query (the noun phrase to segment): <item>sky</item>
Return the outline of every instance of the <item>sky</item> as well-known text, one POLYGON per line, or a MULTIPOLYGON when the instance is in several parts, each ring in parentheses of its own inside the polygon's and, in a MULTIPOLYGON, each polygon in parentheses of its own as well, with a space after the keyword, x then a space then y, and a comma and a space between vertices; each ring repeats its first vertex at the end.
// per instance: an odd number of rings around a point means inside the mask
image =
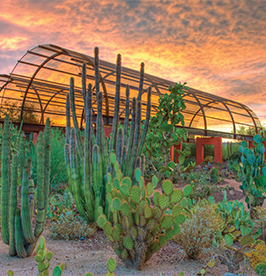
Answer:
POLYGON ((100 58, 115 63, 117 53, 121 53, 123 66, 139 70, 142 60, 145 64, 145 71, 150 74, 177 82, 187 82, 188 86, 246 104, 258 115, 262 123, 266 124, 266 0, 183 0, 177 1, 155 0, 151 1, 145 0, 138 1, 118 0, 109 1, 97 0, 90 1, 68 0, 0 0, 0 74, 8 74, 26 51, 40 44, 54 44, 92 56, 94 47, 98 46, 100 50, 100 58))

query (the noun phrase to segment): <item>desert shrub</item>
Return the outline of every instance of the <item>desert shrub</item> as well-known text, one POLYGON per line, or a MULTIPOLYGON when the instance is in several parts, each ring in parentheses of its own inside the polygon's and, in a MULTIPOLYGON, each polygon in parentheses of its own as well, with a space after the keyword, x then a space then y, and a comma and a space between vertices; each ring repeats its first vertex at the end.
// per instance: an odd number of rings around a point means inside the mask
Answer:
POLYGON ((190 218, 187 218, 182 227, 180 233, 176 236, 175 240, 179 245, 183 247, 186 252, 187 256, 192 259, 197 259, 202 252, 207 248, 211 246, 213 241, 215 237, 216 232, 220 227, 222 221, 221 217, 217 214, 215 210, 215 206, 207 203, 199 206, 199 204, 192 210, 192 214, 190 218))
POLYGON ((74 211, 70 211, 60 215, 58 222, 53 223, 50 229, 50 237, 53 239, 61 239, 66 240, 64 239, 72 240, 89 237, 90 236, 97 231, 97 226, 94 224, 88 224, 83 218, 79 216, 74 211))
POLYGON ((63 194, 58 194, 60 193, 55 194, 50 197, 47 215, 48 218, 53 221, 58 222, 60 215, 67 212, 74 210, 75 212, 75 204, 74 199, 72 195, 69 191, 65 190, 63 194))
POLYGON ((198 198, 202 199, 206 197, 207 196, 209 196, 213 193, 218 191, 219 189, 217 185, 211 183, 209 174, 208 172, 203 170, 203 171, 194 172, 190 172, 187 176, 187 181, 188 181, 192 184, 193 188, 191 195, 190 193, 190 198, 193 199, 198 199, 198 198))

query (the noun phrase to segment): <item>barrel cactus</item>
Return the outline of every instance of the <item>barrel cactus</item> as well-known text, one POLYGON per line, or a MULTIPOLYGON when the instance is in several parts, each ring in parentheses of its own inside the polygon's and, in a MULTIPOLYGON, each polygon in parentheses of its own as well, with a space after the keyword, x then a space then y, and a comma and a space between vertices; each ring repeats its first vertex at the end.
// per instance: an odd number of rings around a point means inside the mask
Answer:
POLYGON ((192 189, 190 185, 186 186, 183 191, 174 188, 171 181, 165 180, 162 185, 163 193, 158 191, 154 191, 157 185, 158 179, 154 176, 151 183, 145 184, 140 168, 136 168, 134 173, 136 181, 134 186, 131 177, 123 177, 122 171, 114 153, 111 153, 110 158, 115 168, 113 176, 109 173, 107 174, 106 199, 110 204, 113 217, 112 223, 108 220, 101 207, 98 209, 99 217, 97 221, 98 225, 102 228, 109 239, 112 247, 121 260, 124 262, 127 267, 132 267, 141 270, 143 266, 152 256, 157 251, 176 235, 180 232, 180 226, 185 220, 185 216, 181 211, 187 204, 185 197, 189 195, 192 189))
POLYGON ((4 126, 1 169, 2 176, 1 181, 2 188, 1 195, 1 234, 4 243, 9 245, 9 255, 12 256, 26 257, 31 255, 35 247, 39 237, 44 229, 48 205, 50 170, 50 122, 47 118, 45 130, 39 134, 37 149, 37 209, 36 222, 34 232, 32 229, 32 219, 35 212, 34 187, 33 179, 31 179, 31 158, 26 158, 25 151, 25 136, 23 132, 20 136, 19 153, 15 153, 10 157, 9 119, 10 117, 6 116, 4 126), (22 181, 21 195, 17 195, 18 174, 22 175, 22 181), (21 199, 20 209, 18 206, 18 199, 21 199))
POLYGON ((103 95, 99 90, 99 53, 98 48, 95 48, 95 90, 97 101, 96 135, 94 134, 92 120, 92 99, 93 93, 91 83, 86 89, 86 63, 83 64, 82 81, 85 116, 86 125, 84 141, 82 141, 81 132, 78 126, 75 104, 74 83, 73 77, 71 78, 70 87, 70 93, 67 97, 66 108, 67 125, 66 130, 65 158, 70 189, 75 201, 79 214, 89 222, 93 222, 97 221, 98 215, 98 207, 103 207, 105 213, 110 220, 111 214, 108 202, 105 201, 106 187, 106 178, 107 172, 112 172, 113 166, 109 158, 111 151, 115 152, 123 174, 132 178, 135 167, 144 167, 144 159, 142 153, 146 135, 148 130, 151 106, 151 88, 148 92, 146 118, 144 128, 141 134, 141 98, 144 75, 144 64, 141 65, 139 92, 137 100, 133 98, 131 109, 129 98, 130 93, 128 85, 126 91, 126 101, 124 127, 118 127, 119 119, 120 90, 121 74, 121 55, 117 56, 116 77, 116 84, 115 105, 113 121, 112 133, 109 146, 105 138, 104 131, 102 108, 103 95), (70 128, 70 105, 71 107, 74 129, 70 128), (130 131, 128 134, 129 117, 131 112, 131 126, 130 131))

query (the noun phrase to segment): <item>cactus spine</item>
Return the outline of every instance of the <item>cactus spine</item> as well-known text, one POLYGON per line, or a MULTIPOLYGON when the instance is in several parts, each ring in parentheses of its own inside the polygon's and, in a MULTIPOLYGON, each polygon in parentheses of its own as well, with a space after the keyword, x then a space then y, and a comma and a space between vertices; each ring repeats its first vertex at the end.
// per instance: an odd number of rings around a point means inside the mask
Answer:
POLYGON ((34 212, 34 184, 31 178, 31 162, 30 158, 25 160, 25 137, 23 133, 20 135, 19 154, 15 153, 10 158, 9 137, 9 117, 6 115, 4 129, 2 155, 2 182, 1 207, 2 211, 1 222, 1 232, 4 243, 9 244, 9 252, 10 256, 15 256, 26 257, 31 255, 35 247, 38 238, 44 229, 46 214, 48 206, 49 185, 50 173, 50 123, 48 118, 46 124, 44 134, 40 133, 38 140, 37 151, 37 208, 38 212, 36 218, 36 224, 33 232, 31 223, 34 212), (21 202, 21 209, 17 207, 17 190, 18 172, 22 177, 21 202), (42 141, 44 137, 45 142, 42 141))
POLYGON ((110 161, 109 154, 114 151, 117 155, 122 172, 127 176, 134 178, 134 168, 144 166, 144 159, 141 154, 148 128, 150 116, 151 104, 151 88, 148 92, 146 118, 144 130, 141 136, 141 97, 144 75, 144 64, 141 65, 139 96, 137 101, 134 97, 130 111, 129 86, 126 89, 126 103, 124 127, 118 128, 121 78, 121 55, 117 55, 116 78, 116 86, 115 103, 112 133, 109 145, 108 146, 104 134, 104 129, 102 109, 103 95, 99 90, 99 50, 95 47, 95 85, 97 104, 96 135, 93 131, 92 118, 92 99, 93 95, 91 83, 86 88, 86 63, 83 64, 82 81, 82 89, 84 104, 86 126, 84 142, 81 139, 81 134, 78 125, 75 107, 74 86, 73 77, 70 82, 70 93, 67 97, 66 106, 66 119, 67 117, 66 132, 65 157, 70 188, 80 215, 89 222, 93 222, 97 221, 98 213, 98 207, 102 207, 108 219, 111 219, 111 214, 109 203, 105 200, 107 179, 106 178, 107 172, 113 172, 113 165, 110 161), (74 129, 70 129, 70 108, 72 112, 72 118, 74 125, 74 129), (129 136, 128 131, 129 117, 132 110, 131 127, 129 136))

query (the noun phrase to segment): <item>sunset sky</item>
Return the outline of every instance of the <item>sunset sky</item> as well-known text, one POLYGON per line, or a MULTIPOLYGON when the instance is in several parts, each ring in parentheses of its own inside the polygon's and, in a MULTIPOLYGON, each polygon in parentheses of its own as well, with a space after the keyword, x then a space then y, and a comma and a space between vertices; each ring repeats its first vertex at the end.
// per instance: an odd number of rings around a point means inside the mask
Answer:
POLYGON ((115 63, 117 53, 121 53, 123 65, 138 70, 140 62, 145 62, 146 72, 164 78, 177 82, 187 82, 190 87, 238 101, 247 105, 258 115, 262 122, 266 124, 266 0, 204 0, 168 1, 162 0, 146 1, 125 0, 109 1, 47 0, 0 0, 0 74, 9 74, 16 62, 26 51, 40 44, 46 44, 50 43, 93 56, 93 50, 96 45, 100 48, 100 58, 115 63))

